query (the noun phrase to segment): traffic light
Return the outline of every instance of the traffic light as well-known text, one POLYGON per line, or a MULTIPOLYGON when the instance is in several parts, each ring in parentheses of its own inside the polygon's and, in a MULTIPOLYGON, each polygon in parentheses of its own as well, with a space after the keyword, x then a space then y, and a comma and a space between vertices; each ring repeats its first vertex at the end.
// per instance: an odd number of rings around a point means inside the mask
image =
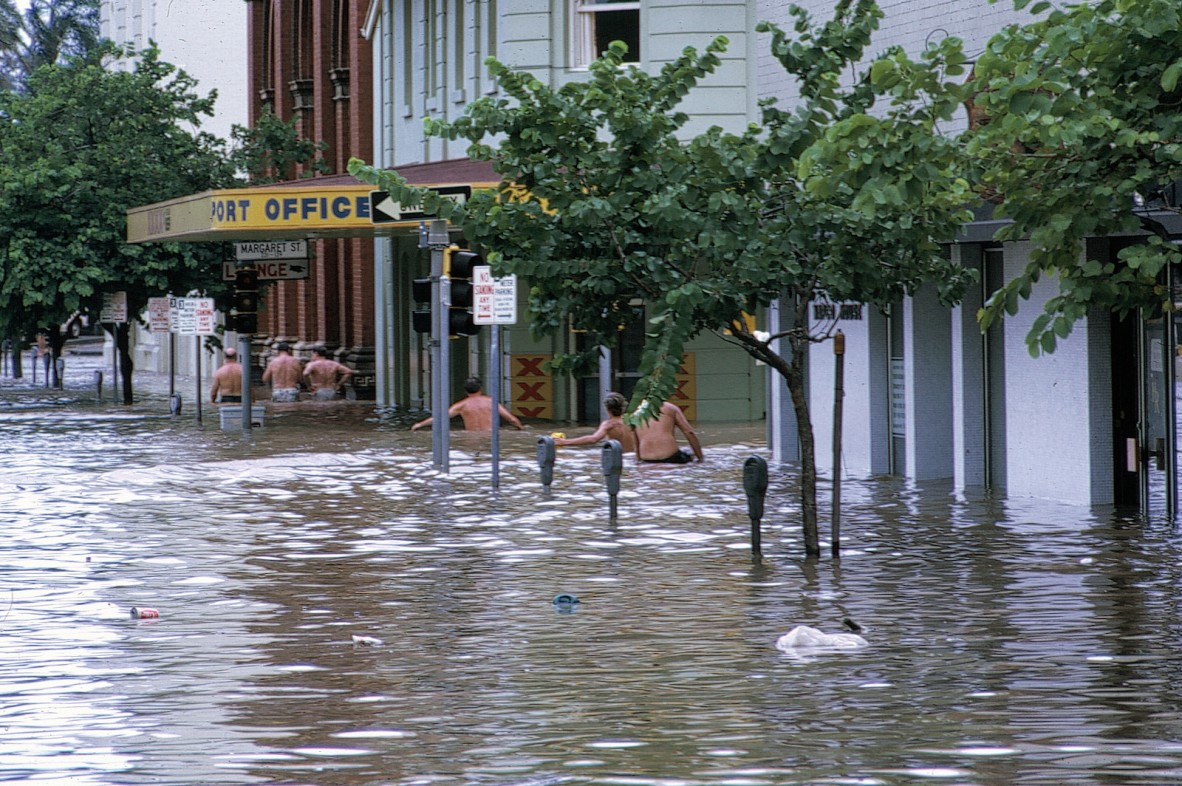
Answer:
POLYGON ((480 332, 481 326, 474 324, 472 314, 474 289, 471 280, 473 267, 484 264, 483 258, 472 250, 453 248, 445 249, 444 271, 450 280, 451 309, 449 313, 449 335, 474 336, 480 332))
POLYGON ((412 312, 412 324, 413 330, 419 333, 430 333, 432 329, 431 286, 431 278, 413 279, 412 286, 412 297, 417 306, 412 312))
POLYGON ((233 301, 234 321, 235 328, 239 333, 252 334, 258 332, 258 274, 256 268, 251 266, 237 268, 235 275, 235 288, 233 301))

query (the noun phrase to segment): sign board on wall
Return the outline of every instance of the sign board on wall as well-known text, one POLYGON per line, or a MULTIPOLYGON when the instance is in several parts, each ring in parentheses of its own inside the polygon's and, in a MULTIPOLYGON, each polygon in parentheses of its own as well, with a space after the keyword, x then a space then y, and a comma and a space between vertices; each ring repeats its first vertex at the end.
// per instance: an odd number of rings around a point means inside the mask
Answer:
POLYGON ((148 299, 149 330, 153 333, 168 333, 170 330, 170 298, 166 297, 155 297, 148 299))
POLYGON ((102 293, 102 304, 99 321, 103 323, 127 323, 127 296, 125 291, 102 293))
POLYGON ((169 306, 169 318, 171 331, 180 335, 211 335, 216 333, 216 312, 213 298, 181 298, 175 297, 170 299, 169 306))

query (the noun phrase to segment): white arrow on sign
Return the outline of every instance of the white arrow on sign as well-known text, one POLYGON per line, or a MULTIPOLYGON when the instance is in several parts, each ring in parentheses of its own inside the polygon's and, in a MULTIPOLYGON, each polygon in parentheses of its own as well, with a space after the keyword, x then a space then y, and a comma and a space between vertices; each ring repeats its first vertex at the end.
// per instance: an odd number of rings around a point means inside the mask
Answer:
POLYGON ((390 197, 387 192, 375 191, 371 193, 371 220, 375 223, 380 223, 401 220, 401 204, 390 197))

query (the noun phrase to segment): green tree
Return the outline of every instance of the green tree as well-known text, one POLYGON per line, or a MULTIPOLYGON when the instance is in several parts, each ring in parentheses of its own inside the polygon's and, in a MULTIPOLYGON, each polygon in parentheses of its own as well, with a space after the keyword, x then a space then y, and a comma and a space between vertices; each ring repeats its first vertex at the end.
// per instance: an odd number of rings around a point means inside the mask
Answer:
MULTIPOLYGON (((193 78, 160 60, 155 49, 138 53, 132 71, 114 71, 104 68, 99 57, 40 67, 29 77, 25 91, 0 95, 0 335, 21 336, 45 328, 58 352, 62 339, 56 327, 77 310, 97 313, 103 292, 127 291, 129 313, 140 314, 149 296, 220 285, 219 266, 223 250, 220 244, 165 243, 134 245, 125 242, 127 208, 232 184, 233 170, 221 141, 206 133, 188 131, 212 112, 213 96, 198 96, 193 78)), ((128 327, 124 324, 114 333, 121 360, 124 403, 132 403, 132 361, 128 351, 128 327)), ((118 54, 111 46, 95 53, 105 59, 118 54)))
POLYGON ((231 159, 238 172, 243 173, 252 184, 274 183, 299 177, 310 177, 331 173, 331 168, 323 158, 328 143, 301 138, 294 118, 288 122, 283 121, 268 110, 251 127, 236 125, 231 130, 233 144, 231 159))
MULTIPOLYGON (((1002 313, 1013 314, 1043 274, 1058 278, 1059 292, 1048 300, 1026 338, 1031 355, 1051 351, 1093 307, 1123 315, 1138 308, 1172 307, 1172 298, 1159 283, 1159 274, 1167 265, 1182 261, 1182 254, 1135 205, 1156 200, 1182 177, 1182 58, 1182 6, 1172 0, 1105 0, 1056 8, 1035 22, 1007 27, 993 37, 974 66, 974 105, 984 121, 966 135, 969 153, 981 163, 981 182, 997 204, 995 215, 1013 221, 996 235, 999 240, 1029 239, 1033 246, 1026 269, 992 296, 980 314, 985 327, 1002 313), (1121 250, 1116 263, 1085 256, 1085 238, 1134 234, 1150 231, 1144 243, 1121 250)), ((1050 4, 1037 2, 1030 10, 1045 14, 1050 4)), ((1022 9, 1029 0, 1016 0, 1015 6, 1022 9)))
POLYGON ((22 89, 29 76, 42 65, 61 64, 72 58, 85 57, 99 47, 99 0, 32 0, 22 16, 11 0, 4 0, 0 5, 0 89, 22 89))
POLYGON ((502 178, 500 192, 476 196, 464 206, 454 206, 408 185, 396 174, 351 161, 350 173, 393 193, 402 204, 418 204, 460 223, 469 239, 487 249, 496 274, 516 273, 530 284, 531 327, 542 334, 566 328, 569 319, 607 345, 615 344, 618 322, 636 296, 648 303, 648 331, 632 418, 643 421, 671 394, 686 340, 711 330, 783 375, 791 395, 801 442, 802 523, 806 554, 819 555, 814 439, 804 372, 810 346, 830 338, 836 322, 810 319, 813 303, 851 301, 886 306, 928 283, 950 302, 958 298, 968 275, 944 258, 940 246, 967 217, 968 183, 956 176, 958 148, 936 128, 964 98, 943 76, 958 74, 963 60, 957 40, 942 41, 916 62, 893 48, 858 71, 852 87, 843 87, 868 44, 882 14, 870 0, 839 2, 833 20, 815 27, 803 10, 793 8, 795 37, 771 25, 772 51, 802 90, 798 106, 786 111, 766 102, 761 123, 738 136, 713 128, 691 139, 681 138, 687 116, 677 108, 682 98, 717 67, 725 38, 711 43, 702 55, 691 49, 653 75, 624 64, 626 48, 617 41, 590 69, 589 79, 552 90, 533 77, 491 59, 487 64, 507 98, 477 100, 455 124, 428 124, 430 134, 471 140, 470 156, 491 161, 502 178), (777 299, 794 314, 793 327, 779 334, 752 332, 743 319, 777 299))

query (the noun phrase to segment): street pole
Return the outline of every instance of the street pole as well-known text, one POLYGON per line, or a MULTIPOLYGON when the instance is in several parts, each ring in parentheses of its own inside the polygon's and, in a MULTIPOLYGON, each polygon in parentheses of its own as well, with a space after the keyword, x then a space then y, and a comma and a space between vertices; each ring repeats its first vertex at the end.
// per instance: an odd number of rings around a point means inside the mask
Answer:
POLYGON ((489 393, 492 400, 491 425, 492 478, 492 488, 496 491, 499 487, 500 414, 499 416, 501 379, 500 356, 499 325, 494 324, 489 326, 491 331, 489 372, 490 380, 490 388, 489 393))
POLYGON ((196 348, 195 361, 196 375, 195 373, 196 383, 195 397, 196 417, 198 424, 202 423, 202 401, 201 378, 201 336, 195 336, 195 344, 196 348))
POLYGON ((841 467, 842 422, 844 393, 843 388, 845 341, 844 333, 839 329, 834 337, 835 371, 835 392, 833 436, 833 475, 831 549, 832 557, 838 557, 840 550, 841 467))
POLYGON ((241 411, 242 428, 243 432, 249 434, 252 428, 251 417, 252 410, 251 369, 251 354, 252 336, 245 332, 239 334, 239 355, 242 368, 241 373, 242 378, 241 411))
POLYGON ((609 346, 601 345, 599 349, 598 377, 599 409, 601 418, 607 418, 608 414, 603 404, 608 393, 616 389, 612 377, 612 352, 609 346))
POLYGON ((440 279, 440 306, 442 329, 439 351, 440 371, 440 390, 439 405, 442 413, 441 418, 437 417, 434 422, 440 435, 441 445, 441 469, 444 474, 448 474, 450 469, 450 417, 448 413, 450 402, 450 312, 451 299, 449 276, 445 272, 440 279))
POLYGON ((444 467, 448 445, 447 432, 449 424, 444 387, 446 372, 443 366, 445 352, 442 345, 447 341, 448 325, 448 316, 443 306, 442 288, 444 253, 449 241, 446 221, 435 219, 430 222, 427 242, 431 255, 431 278, 432 317, 430 348, 431 363, 432 435, 433 463, 438 467, 444 467))

